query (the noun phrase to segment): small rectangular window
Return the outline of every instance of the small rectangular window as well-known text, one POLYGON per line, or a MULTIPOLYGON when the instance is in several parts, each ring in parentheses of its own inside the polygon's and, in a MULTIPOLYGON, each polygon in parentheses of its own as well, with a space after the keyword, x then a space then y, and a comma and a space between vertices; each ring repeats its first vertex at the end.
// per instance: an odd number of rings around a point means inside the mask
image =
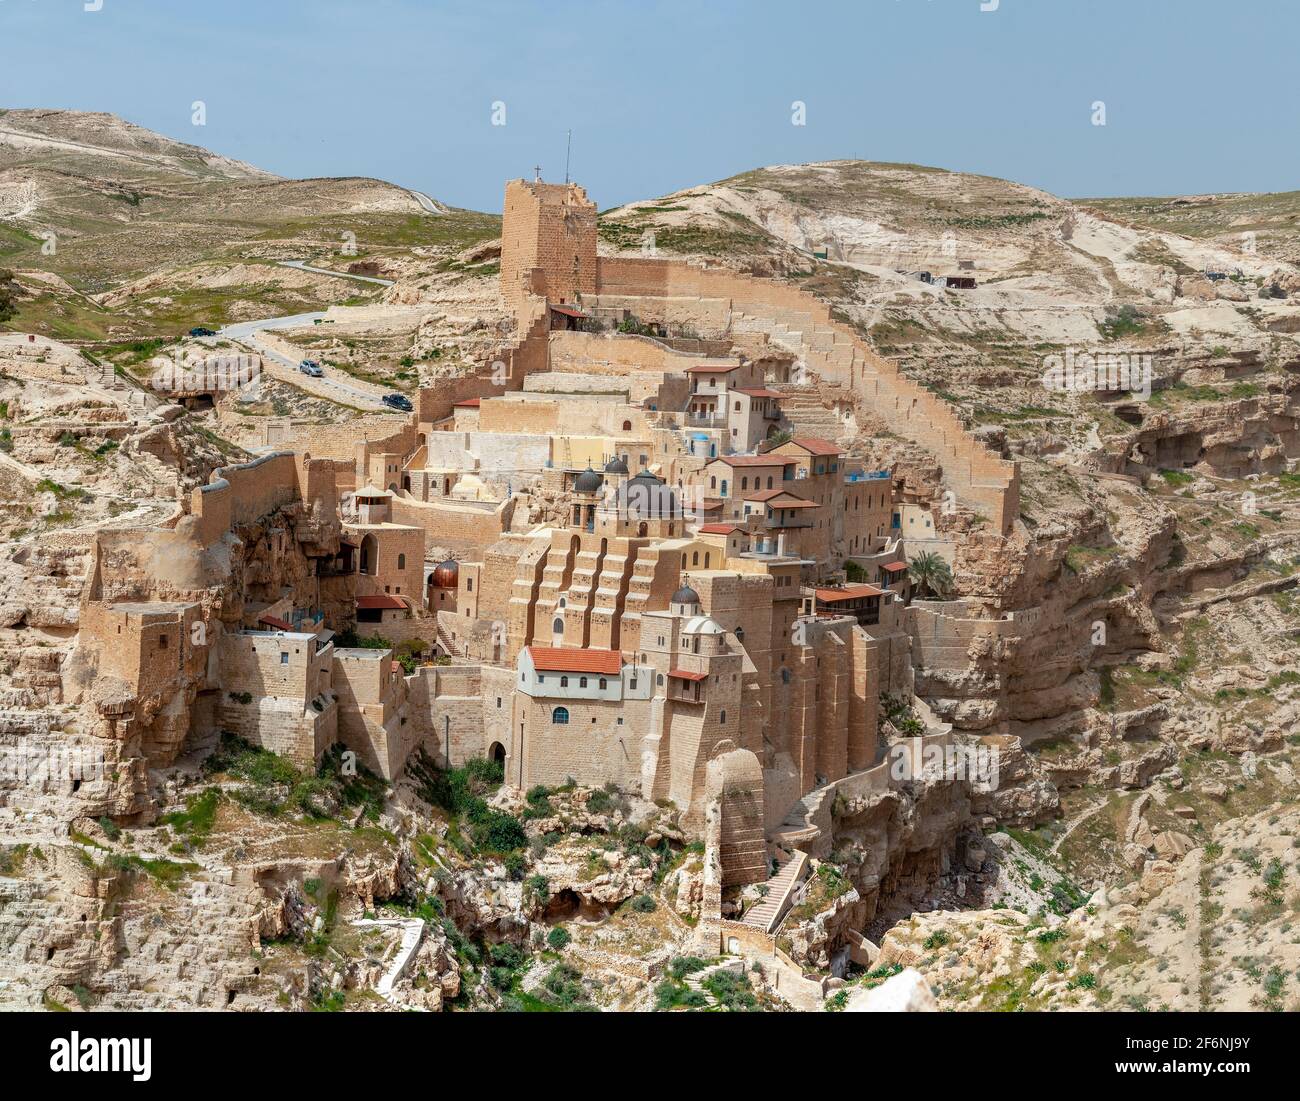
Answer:
POLYGON ((287 664, 289 661, 289 654, 286 652, 280 652, 280 664, 287 664))

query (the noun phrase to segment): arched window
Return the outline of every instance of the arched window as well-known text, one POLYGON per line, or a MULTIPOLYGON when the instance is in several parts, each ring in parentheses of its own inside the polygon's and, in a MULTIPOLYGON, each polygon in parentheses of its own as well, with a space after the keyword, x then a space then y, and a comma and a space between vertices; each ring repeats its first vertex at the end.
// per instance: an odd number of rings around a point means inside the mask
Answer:
POLYGON ((711 554, 706 551, 704 563, 706 569, 710 567, 711 554))
POLYGON ((552 714, 552 723, 558 725, 567 725, 569 722, 569 713, 567 708, 561 706, 555 708, 552 714))
POLYGON ((724 708, 720 713, 720 722, 725 724, 726 720, 726 712, 724 708))
POLYGON ((728 494, 728 484, 726 479, 722 480, 720 493, 725 498, 728 494))
POLYGON ((710 476, 710 489, 716 489, 717 485, 717 481, 716 476, 710 476))
POLYGON ((562 617, 556 617, 553 622, 553 633, 560 634, 564 633, 564 621, 562 617))
POLYGON ((694 551, 692 555, 692 565, 699 565, 699 551, 694 551))
POLYGON ((580 678, 579 687, 584 688, 588 687, 588 677, 584 676, 580 678))
POLYGON ((632 427, 631 421, 625 420, 622 425, 622 430, 627 432, 631 431, 632 427))
POLYGON ((662 686, 664 682, 663 674, 658 674, 656 677, 656 683, 658 686, 662 686))
MULTIPOLYGON (((599 689, 603 690, 607 689, 607 679, 603 677, 599 679, 599 689)), ((635 681, 633 681, 633 687, 635 687, 635 681)))
POLYGON ((742 477, 742 482, 741 487, 742 491, 748 489, 748 477, 742 477))
POLYGON ((682 555, 682 562, 681 564, 683 568, 687 566, 687 556, 684 552, 682 555))
POLYGON ((773 477, 769 475, 767 479, 766 487, 769 489, 773 489, 773 477))
POLYGON ((568 686, 568 682, 569 678, 566 676, 561 676, 560 681, 560 687, 564 688, 568 686))
POLYGON ((397 560, 397 569, 401 570, 405 569, 406 561, 406 557, 404 553, 399 553, 397 560))

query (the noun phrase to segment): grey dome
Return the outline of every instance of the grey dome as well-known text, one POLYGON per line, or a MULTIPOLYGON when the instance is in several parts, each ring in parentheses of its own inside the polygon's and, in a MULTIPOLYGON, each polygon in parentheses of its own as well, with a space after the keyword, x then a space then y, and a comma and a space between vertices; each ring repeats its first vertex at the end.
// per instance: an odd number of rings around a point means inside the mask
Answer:
POLYGON ((578 476, 574 483, 574 491, 587 494, 598 492, 603 484, 602 476, 589 467, 578 476))
POLYGON ((632 482, 656 485, 660 485, 664 482, 648 470, 643 470, 631 479, 632 482))
POLYGON ((675 592, 671 602, 674 604, 685 605, 693 604, 697 605, 701 602, 698 593, 688 585, 685 585, 675 592))
POLYGON ((605 465, 604 470, 606 474, 627 475, 629 471, 627 464, 620 458, 616 456, 605 465))

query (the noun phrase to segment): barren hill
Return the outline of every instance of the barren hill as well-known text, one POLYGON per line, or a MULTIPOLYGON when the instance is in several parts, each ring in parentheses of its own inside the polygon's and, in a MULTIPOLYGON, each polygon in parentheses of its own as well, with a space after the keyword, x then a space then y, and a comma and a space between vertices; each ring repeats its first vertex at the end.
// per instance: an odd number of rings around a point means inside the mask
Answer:
POLYGON ((190 327, 319 309, 344 300, 373 301, 380 288, 277 268, 279 261, 293 260, 341 270, 355 267, 373 274, 426 248, 431 252, 427 267, 497 233, 497 219, 428 202, 402 187, 371 178, 283 179, 260 169, 141 128, 109 114, 38 110, 0 111, 0 266, 17 270, 27 294, 11 327, 75 341, 172 336, 190 327), (136 288, 148 289, 147 302, 134 294, 136 288))

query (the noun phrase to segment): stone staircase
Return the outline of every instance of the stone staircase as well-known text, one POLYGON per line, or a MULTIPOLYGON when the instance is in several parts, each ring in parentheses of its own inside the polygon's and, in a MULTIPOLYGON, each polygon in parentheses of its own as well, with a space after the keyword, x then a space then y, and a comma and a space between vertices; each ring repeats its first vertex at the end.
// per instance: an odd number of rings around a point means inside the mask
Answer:
POLYGON ((819 438, 840 443, 840 437, 845 434, 845 426, 834 409, 828 408, 824 405, 816 387, 796 384, 778 384, 775 388, 787 396, 780 404, 784 419, 788 421, 794 436, 819 438))
POLYGON ((465 644, 454 642, 448 630, 442 623, 438 621, 436 632, 437 641, 449 656, 465 657, 468 651, 465 644))
POLYGON ((775 843, 791 850, 805 847, 816 841, 821 835, 821 828, 815 824, 815 818, 823 803, 832 790, 829 785, 824 785, 809 792, 796 802, 779 827, 773 832, 772 839, 775 843))
POLYGON ((684 982, 687 987, 702 994, 710 1006, 717 1006, 717 1001, 713 996, 704 986, 705 981, 714 974, 721 971, 730 971, 739 975, 744 973, 745 963, 744 959, 731 959, 722 961, 695 972, 690 973, 685 977, 684 982))
POLYGON ((808 867, 808 859, 806 853, 796 850, 778 862, 777 870, 766 882, 767 892, 760 902, 748 910, 741 919, 743 923, 767 933, 773 932, 788 909, 794 893, 793 889, 802 878, 808 867))

